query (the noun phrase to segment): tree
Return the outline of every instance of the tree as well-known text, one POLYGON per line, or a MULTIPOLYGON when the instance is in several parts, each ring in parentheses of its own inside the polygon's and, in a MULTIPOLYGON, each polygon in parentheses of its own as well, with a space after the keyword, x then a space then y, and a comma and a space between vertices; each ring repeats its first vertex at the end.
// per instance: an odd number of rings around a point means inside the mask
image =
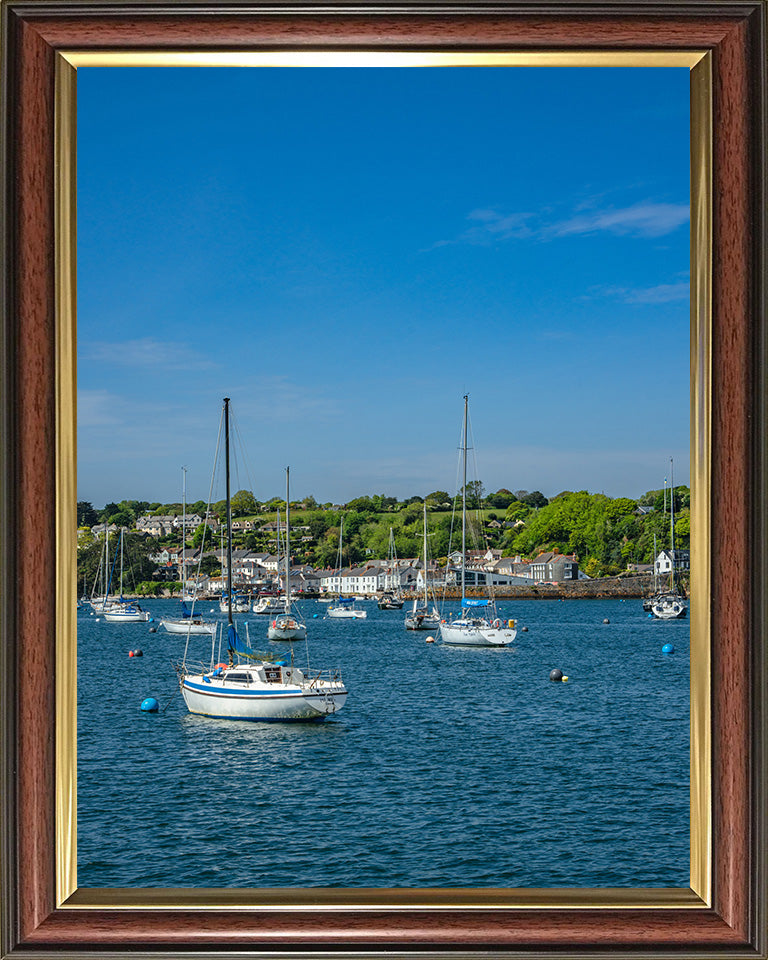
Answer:
POLYGON ((231 496, 231 508, 233 517, 240 517, 252 515, 258 512, 259 504, 252 492, 245 490, 240 490, 231 496))
POLYGON ((202 574, 209 576, 213 574, 221 572, 221 565, 217 557, 210 555, 202 557, 200 564, 200 570, 202 574))
POLYGON ((482 482, 478 480, 467 481, 466 488, 466 495, 467 507, 470 509, 479 509, 481 505, 484 489, 482 482))
POLYGON ((108 522, 111 524, 115 524, 119 527, 131 528, 134 524, 135 520, 133 513, 126 509, 121 509, 111 515, 108 522))
POLYGON ((213 542, 214 533, 210 526, 206 525, 205 523, 201 523, 194 531, 192 539, 192 546, 196 548, 200 547, 204 542, 209 545, 213 542))
POLYGON ((549 502, 540 491, 534 491, 522 497, 518 497, 518 499, 532 507, 539 508, 546 506, 549 502))
POLYGON ((516 500, 515 496, 508 490, 501 488, 495 493, 489 495, 486 499, 487 505, 496 508, 505 509, 516 500))
POLYGON ((99 522, 98 514, 90 502, 81 501, 77 503, 77 526, 82 527, 86 526, 91 527, 95 525, 99 522))
POLYGON ((437 490, 427 495, 425 499, 428 509, 437 510, 449 509, 451 505, 451 496, 445 491, 437 490))

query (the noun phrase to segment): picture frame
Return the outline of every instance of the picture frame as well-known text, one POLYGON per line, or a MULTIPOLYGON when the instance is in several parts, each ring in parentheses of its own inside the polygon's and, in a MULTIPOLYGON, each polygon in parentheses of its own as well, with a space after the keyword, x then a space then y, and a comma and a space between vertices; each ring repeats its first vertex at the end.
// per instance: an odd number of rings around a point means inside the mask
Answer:
POLYGON ((766 632, 765 387, 760 375, 766 359, 765 278, 766 4, 762 1, 596 3, 587 9, 570 3, 370 4, 355 2, 326 7, 293 3, 175 4, 9 0, 3 7, 3 322, 2 647, 2 955, 162 953, 333 956, 451 955, 514 956, 550 954, 768 956, 766 806, 766 632), (189 55, 255 50, 274 53, 516 51, 544 63, 548 54, 586 52, 597 59, 626 51, 694 57, 699 74, 692 106, 699 132, 692 197, 694 230, 692 359, 697 387, 692 407, 694 522, 698 542, 693 558, 698 654, 693 672, 703 694, 691 723, 698 730, 691 774, 697 789, 699 848, 692 848, 692 888, 666 891, 571 890, 549 891, 395 891, 77 891, 75 885, 73 716, 75 691, 72 652, 61 639, 74 633, 73 518, 75 499, 73 298, 75 269, 73 222, 75 76, 70 53, 184 52, 189 55))

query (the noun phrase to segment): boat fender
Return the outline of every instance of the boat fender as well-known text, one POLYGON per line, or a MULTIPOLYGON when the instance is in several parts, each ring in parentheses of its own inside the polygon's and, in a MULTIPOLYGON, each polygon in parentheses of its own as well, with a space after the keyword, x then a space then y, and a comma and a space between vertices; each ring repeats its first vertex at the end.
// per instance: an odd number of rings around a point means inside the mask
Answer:
POLYGON ((501 627, 501 623, 500 619, 496 618, 491 624, 494 629, 500 629, 501 627))
POLYGON ((508 621, 508 625, 509 629, 515 629, 516 623, 517 622, 513 619, 509 619, 508 621))
POLYGON ((276 628, 276 620, 273 620, 272 623, 272 627, 275 628, 276 628))

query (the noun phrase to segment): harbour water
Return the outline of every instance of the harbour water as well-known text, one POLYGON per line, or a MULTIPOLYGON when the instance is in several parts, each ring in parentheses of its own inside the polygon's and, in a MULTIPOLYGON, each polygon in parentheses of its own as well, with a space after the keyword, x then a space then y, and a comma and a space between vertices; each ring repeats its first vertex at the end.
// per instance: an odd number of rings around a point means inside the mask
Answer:
MULTIPOLYGON (((470 649, 425 642, 430 633, 404 631, 403 611, 382 611, 368 601, 366 621, 324 620, 326 605, 310 600, 300 605, 309 626, 309 655, 313 667, 340 667, 350 692, 346 707, 334 718, 318 724, 261 724, 212 720, 187 714, 171 663, 181 657, 185 638, 149 629, 157 624, 107 624, 85 609, 78 613, 78 886, 83 887, 600 887, 689 886, 689 629, 687 621, 660 622, 647 618, 638 599, 501 602, 500 615, 517 619, 519 633, 512 648, 470 649), (142 713, 139 704, 149 695, 160 701, 160 713, 142 713), (570 678, 565 684, 548 680, 554 667, 570 678), (666 643, 674 644, 674 654, 661 653, 666 643)), ((246 616, 254 644, 306 663, 305 644, 266 641, 267 617, 246 616)), ((142 601, 156 619, 179 612, 178 601, 142 601)), ((210 655, 210 638, 193 638, 198 658, 210 655)), ((198 608, 219 619, 218 603, 198 608)))

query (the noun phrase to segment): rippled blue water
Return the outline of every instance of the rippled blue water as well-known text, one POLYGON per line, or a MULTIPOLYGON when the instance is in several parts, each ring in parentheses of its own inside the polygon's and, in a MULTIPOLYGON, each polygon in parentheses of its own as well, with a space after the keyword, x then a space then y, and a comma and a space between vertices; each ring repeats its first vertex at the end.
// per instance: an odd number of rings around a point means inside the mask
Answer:
MULTIPOLYGON (((381 611, 369 601, 367 621, 324 620, 325 604, 305 602, 313 667, 341 667, 351 695, 339 716, 320 724, 256 724, 211 720, 187 714, 170 662, 180 657, 184 638, 149 631, 150 624, 106 624, 84 610, 78 615, 78 882, 80 887, 271 886, 414 887, 688 886, 689 624, 648 620, 639 601, 507 601, 499 611, 527 628, 511 648, 491 650, 444 647, 402 627, 403 611, 381 611), (144 714, 138 707, 147 695, 159 700, 164 713, 144 714), (547 679, 555 666, 571 678, 564 685, 547 679), (660 652, 667 641, 677 648, 672 656, 660 652), (144 650, 141 658, 127 657, 135 647, 144 650)), ((267 617, 250 616, 251 637, 264 637, 263 647, 286 651, 290 644, 266 642, 267 617)), ((177 602, 147 602, 156 617, 177 611, 177 602)), ((298 664, 306 661, 303 644, 295 644, 298 664)), ((200 654, 210 641, 198 638, 200 654)))

